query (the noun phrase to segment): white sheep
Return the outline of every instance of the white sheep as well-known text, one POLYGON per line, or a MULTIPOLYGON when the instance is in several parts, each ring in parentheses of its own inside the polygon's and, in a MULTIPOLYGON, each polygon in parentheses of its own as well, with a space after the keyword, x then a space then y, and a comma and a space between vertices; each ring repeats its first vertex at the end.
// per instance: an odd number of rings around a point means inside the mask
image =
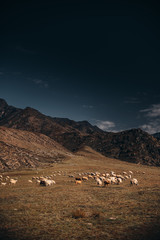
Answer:
POLYGON ((83 181, 87 181, 88 179, 88 177, 84 176, 82 178, 83 181))
POLYGON ((15 185, 17 182, 18 181, 14 179, 10 179, 10 182, 8 183, 13 184, 15 185))
POLYGON ((115 177, 116 176, 115 172, 111 171, 110 174, 111 176, 115 177))
POLYGON ((103 184, 102 180, 101 180, 98 178, 94 179, 96 180, 97 185, 101 186, 103 184))
POLYGON ((108 173, 106 173, 105 176, 108 177, 111 175, 108 173))
POLYGON ((104 176, 99 177, 100 180, 103 181, 106 179, 104 176))
POLYGON ((1 185, 4 186, 8 183, 1 182, 1 185))
POLYGON ((126 176, 124 176, 124 179, 128 179, 129 178, 126 174, 126 176))
POLYGON ((121 178, 117 178, 117 184, 118 184, 122 183, 122 179, 121 178))
POLYGON ((133 185, 138 185, 138 180, 134 178, 130 180, 130 184, 133 185))
POLYGON ((49 180, 44 178, 44 179, 40 181, 40 185, 45 186, 50 186, 56 183, 55 182, 54 180, 49 180))
POLYGON ((117 178, 115 177, 111 177, 108 179, 110 179, 112 184, 118 183, 117 182, 117 178))
POLYGON ((123 181, 124 177, 121 175, 116 175, 117 178, 121 178, 123 181))

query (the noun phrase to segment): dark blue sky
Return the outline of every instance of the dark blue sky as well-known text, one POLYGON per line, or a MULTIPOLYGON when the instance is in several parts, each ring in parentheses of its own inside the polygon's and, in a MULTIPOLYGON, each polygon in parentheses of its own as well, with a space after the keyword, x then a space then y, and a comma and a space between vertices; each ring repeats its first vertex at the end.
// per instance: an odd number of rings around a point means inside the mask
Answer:
POLYGON ((10 105, 23 108, 29 106, 37 109, 43 113, 55 117, 66 117, 75 120, 87 120, 105 130, 110 131, 118 131, 126 129, 139 127, 151 133, 160 131, 160 33, 159 29, 160 21, 160 6, 153 1, 118 1, 60 1, 49 1, 5 1, 0 9, 0 98, 4 98, 10 105))

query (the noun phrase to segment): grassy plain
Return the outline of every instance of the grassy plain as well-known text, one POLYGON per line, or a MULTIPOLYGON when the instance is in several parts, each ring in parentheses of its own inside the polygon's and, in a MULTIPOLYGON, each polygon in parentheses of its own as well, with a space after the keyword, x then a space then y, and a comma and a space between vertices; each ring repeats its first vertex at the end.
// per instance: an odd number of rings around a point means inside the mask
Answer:
POLYGON ((138 165, 107 158, 89 149, 85 149, 73 157, 60 164, 54 164, 47 168, 17 171, 3 173, 4 176, 17 177, 19 182, 14 186, 7 185, 5 186, 0 186, 0 239, 17 240, 71 240, 99 239, 108 240, 139 240, 160 239, 160 168, 138 165), (128 172, 129 170, 133 171, 135 177, 139 182, 139 186, 130 186, 130 182, 128 179, 119 185, 110 185, 104 188, 96 185, 93 179, 82 183, 82 185, 76 185, 73 178, 68 177, 68 175, 78 176, 78 173, 91 172, 99 171, 101 173, 112 171, 120 174, 124 171, 128 172), (53 178, 56 182, 54 186, 43 187, 35 183, 29 183, 33 176, 47 176, 45 175, 57 174, 53 178))

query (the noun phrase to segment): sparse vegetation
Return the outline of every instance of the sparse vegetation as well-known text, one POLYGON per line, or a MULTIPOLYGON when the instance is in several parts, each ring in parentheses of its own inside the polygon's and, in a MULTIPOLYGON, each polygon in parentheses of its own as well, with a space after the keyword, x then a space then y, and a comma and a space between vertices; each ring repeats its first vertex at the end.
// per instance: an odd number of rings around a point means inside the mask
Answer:
POLYGON ((8 176, 19 179, 16 185, 0 186, 1 195, 0 196, 0 223, 1 239, 16 240, 42 240, 55 239, 59 240, 88 239, 112 239, 121 240, 158 239, 159 235, 160 217, 160 210, 159 206, 160 194, 160 169, 155 167, 150 167, 128 163, 106 158, 88 149, 88 152, 79 152, 76 156, 61 164, 52 164, 52 167, 43 169, 19 171, 15 171, 7 173, 3 173, 3 176, 8 176), (110 172, 111 170, 117 173, 132 170, 134 175, 139 180, 139 185, 130 186, 129 178, 119 185, 110 185, 106 188, 96 185, 94 179, 90 179, 80 185, 76 185, 73 178, 67 177, 70 175, 78 176, 78 173, 97 171, 101 172, 105 171, 110 172), (47 176, 54 172, 56 176, 53 177, 57 184, 47 187, 40 187, 33 179, 33 183, 27 182, 34 176, 47 176))
POLYGON ((86 217, 86 212, 85 214, 84 210, 80 209, 76 209, 76 210, 72 212, 72 217, 76 219, 78 218, 82 218, 86 217))

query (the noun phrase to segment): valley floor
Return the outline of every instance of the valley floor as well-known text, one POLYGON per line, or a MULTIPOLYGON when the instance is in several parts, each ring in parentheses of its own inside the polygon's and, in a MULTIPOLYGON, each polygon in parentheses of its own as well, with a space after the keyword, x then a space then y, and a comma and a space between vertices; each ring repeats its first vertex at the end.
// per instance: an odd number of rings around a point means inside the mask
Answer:
POLYGON ((54 240, 74 240, 93 239, 121 240, 160 239, 160 168, 138 165, 107 158, 90 151, 87 150, 79 152, 73 157, 60 164, 54 164, 48 168, 31 170, 17 171, 3 173, 3 177, 8 175, 11 178, 18 178, 17 185, 0 185, 0 239, 17 240, 54 240), (129 170, 133 171, 133 176, 139 180, 139 186, 130 186, 129 178, 119 185, 110 185, 107 187, 97 186, 94 180, 90 179, 77 186, 74 180, 70 175, 77 177, 79 173, 93 172, 97 171, 101 173, 113 171, 119 174, 130 171, 129 170), (28 182, 34 176, 48 176, 52 174, 56 184, 47 187, 43 187, 33 181, 33 183, 28 182))

